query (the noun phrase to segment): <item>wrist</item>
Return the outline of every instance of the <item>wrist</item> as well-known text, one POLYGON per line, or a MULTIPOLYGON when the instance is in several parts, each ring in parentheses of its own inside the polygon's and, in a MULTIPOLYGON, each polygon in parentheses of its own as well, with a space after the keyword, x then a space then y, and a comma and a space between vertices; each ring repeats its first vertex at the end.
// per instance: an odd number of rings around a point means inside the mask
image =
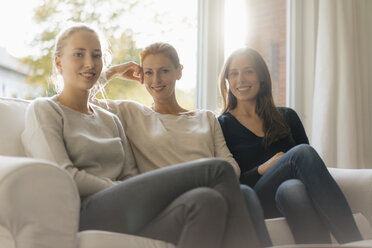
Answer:
POLYGON ((115 67, 112 67, 110 68, 104 72, 106 79, 109 81, 115 77, 117 73, 115 67))
POLYGON ((264 173, 264 168, 263 167, 265 166, 261 165, 257 167, 257 171, 259 175, 260 173, 261 177, 264 173))

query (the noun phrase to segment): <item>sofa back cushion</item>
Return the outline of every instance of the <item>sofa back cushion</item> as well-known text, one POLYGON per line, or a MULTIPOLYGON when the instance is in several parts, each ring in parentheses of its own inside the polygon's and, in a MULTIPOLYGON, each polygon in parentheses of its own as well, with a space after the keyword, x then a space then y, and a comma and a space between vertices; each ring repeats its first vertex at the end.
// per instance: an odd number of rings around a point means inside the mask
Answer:
POLYGON ((0 155, 11 156, 25 156, 25 154, 21 140, 21 133, 23 132, 25 123, 25 112, 28 105, 30 101, 20 99, 0 97, 0 155))

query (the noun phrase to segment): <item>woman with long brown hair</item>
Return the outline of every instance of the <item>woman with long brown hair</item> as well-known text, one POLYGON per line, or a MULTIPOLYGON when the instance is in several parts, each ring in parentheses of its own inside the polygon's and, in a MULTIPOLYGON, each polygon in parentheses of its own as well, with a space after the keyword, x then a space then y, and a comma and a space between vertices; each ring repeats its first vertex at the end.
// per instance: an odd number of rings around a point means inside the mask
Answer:
POLYGON ((228 147, 238 163, 241 170, 240 182, 251 186, 256 192, 264 209, 265 217, 285 216, 297 243, 331 243, 329 232, 333 234, 338 242, 344 243, 362 239, 354 220, 349 206, 342 192, 328 171, 324 163, 315 150, 310 146, 303 126, 296 112, 292 109, 284 107, 276 107, 272 95, 271 77, 267 66, 261 55, 255 50, 248 48, 242 48, 232 53, 224 65, 220 75, 219 83, 222 100, 222 113, 218 118, 228 147))

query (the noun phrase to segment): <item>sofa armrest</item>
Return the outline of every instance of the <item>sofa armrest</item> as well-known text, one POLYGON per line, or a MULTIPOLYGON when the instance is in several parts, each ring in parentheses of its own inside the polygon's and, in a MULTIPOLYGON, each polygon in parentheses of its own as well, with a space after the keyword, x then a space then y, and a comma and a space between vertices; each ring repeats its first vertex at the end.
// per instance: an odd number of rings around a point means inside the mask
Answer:
POLYGON ((351 208, 353 213, 360 213, 364 215, 367 219, 371 227, 372 225, 372 169, 349 169, 333 168, 329 168, 330 173, 334 178, 340 187, 344 194, 351 208))
POLYGON ((77 189, 71 177, 65 172, 58 167, 46 161, 20 157, 14 157, 0 156, 0 244, 7 244, 19 248, 76 248, 80 205, 80 201, 77 189))

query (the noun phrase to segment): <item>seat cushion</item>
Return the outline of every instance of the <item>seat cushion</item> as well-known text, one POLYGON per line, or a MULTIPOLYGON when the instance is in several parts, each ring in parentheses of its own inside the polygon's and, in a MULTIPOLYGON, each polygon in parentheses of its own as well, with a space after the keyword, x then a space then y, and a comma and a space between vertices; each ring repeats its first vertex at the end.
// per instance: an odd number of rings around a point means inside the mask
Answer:
MULTIPOLYGON (((294 238, 286 220, 282 217, 279 218, 265 219, 265 222, 271 239, 274 246, 279 246, 286 245, 295 244, 294 238)), ((372 240, 372 229, 366 217, 360 213, 354 213, 353 216, 360 231, 364 240, 372 240)), ((333 236, 331 236, 333 244, 337 243, 333 236)))
POLYGON ((25 154, 21 140, 21 134, 24 129, 25 112, 30 101, 20 99, 10 98, 6 98, 0 97, 0 114, 1 118, 0 123, 0 155, 9 156, 25 156, 25 154))
POLYGON ((95 231, 83 231, 78 233, 79 248, 100 248, 104 247, 117 248, 124 248, 122 247, 129 248, 177 248, 173 244, 158 240, 137 236, 126 234, 102 231, 95 231))

